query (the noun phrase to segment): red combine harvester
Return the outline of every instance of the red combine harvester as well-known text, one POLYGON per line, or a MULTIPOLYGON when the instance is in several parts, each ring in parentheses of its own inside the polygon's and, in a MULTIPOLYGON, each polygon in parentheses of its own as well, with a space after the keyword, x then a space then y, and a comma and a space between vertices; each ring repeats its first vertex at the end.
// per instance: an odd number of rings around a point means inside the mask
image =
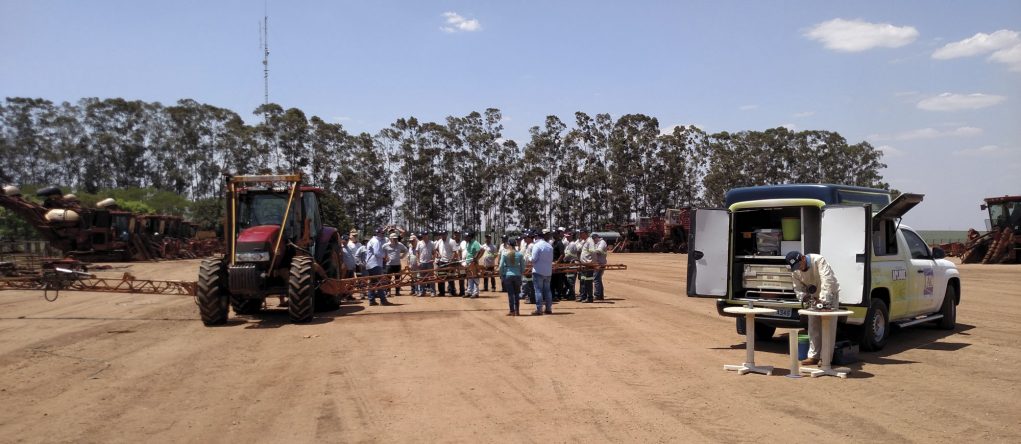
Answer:
POLYGON ((1004 196, 984 199, 985 203, 979 208, 988 211, 988 232, 980 235, 977 230, 970 229, 968 233, 968 240, 964 245, 961 257, 963 263, 981 263, 986 264, 1009 263, 1021 263, 1021 196, 1004 196))
POLYGON ((667 209, 662 217, 639 217, 638 222, 624 225, 620 231, 622 238, 614 247, 614 252, 668 252, 683 253, 687 251, 687 237, 690 227, 690 207, 680 209, 667 209))

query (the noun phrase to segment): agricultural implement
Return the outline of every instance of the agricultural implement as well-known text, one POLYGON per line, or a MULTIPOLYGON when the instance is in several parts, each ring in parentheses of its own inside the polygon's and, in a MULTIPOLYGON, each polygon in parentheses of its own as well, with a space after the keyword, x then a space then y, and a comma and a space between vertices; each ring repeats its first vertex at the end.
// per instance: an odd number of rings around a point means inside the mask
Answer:
POLYGON ((989 216, 988 223, 989 229, 985 234, 981 234, 976 230, 972 229, 968 230, 968 241, 958 250, 964 250, 960 255, 963 263, 980 263, 984 264, 1015 263, 1021 262, 1021 196, 1004 196, 984 199, 985 203, 980 208, 987 211, 989 216))
POLYGON ((636 223, 626 224, 620 227, 621 240, 614 245, 613 252, 669 252, 682 253, 687 251, 687 238, 690 227, 690 207, 680 209, 667 209, 662 217, 640 217, 636 223))
POLYGON ((177 216, 159 215, 137 215, 119 208, 113 199, 107 199, 98 203, 96 208, 84 208, 73 195, 65 195, 56 187, 43 188, 36 193, 44 201, 41 205, 25 198, 17 187, 5 186, 0 197, 0 207, 6 208, 26 221, 53 247, 70 257, 86 260, 122 261, 185 258, 192 258, 211 254, 220 248, 216 239, 194 240, 196 226, 177 216))

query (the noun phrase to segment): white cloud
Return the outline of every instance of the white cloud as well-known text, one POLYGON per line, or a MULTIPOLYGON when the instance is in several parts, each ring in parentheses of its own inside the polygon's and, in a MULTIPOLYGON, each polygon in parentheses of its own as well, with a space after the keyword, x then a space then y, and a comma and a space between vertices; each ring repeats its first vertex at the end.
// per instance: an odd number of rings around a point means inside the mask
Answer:
POLYGON ((883 145, 876 147, 876 149, 883 152, 885 157, 889 158, 896 157, 902 157, 906 155, 905 151, 899 149, 889 145, 883 145))
POLYGON ((995 62, 1006 64, 1011 71, 1021 72, 1021 43, 1012 47, 994 52, 989 58, 988 60, 995 62))
POLYGON ((439 28, 443 31, 448 33, 465 32, 472 32, 481 30, 481 23, 476 19, 467 19, 455 12, 446 12, 442 14, 446 19, 446 25, 439 28))
POLYGON ((951 111, 979 109, 996 105, 1007 99, 1003 96, 977 93, 970 94, 942 93, 937 96, 924 99, 916 103, 919 109, 930 111, 951 111))
POLYGON ((1007 156, 1013 153, 1017 153, 1020 151, 1015 148, 1007 148, 996 145, 985 145, 980 147, 954 151, 954 155, 963 156, 990 157, 1002 157, 1007 156))
POLYGON ((1021 72, 1021 34, 1015 31, 1003 29, 990 34, 978 33, 969 38, 948 44, 932 53, 932 58, 943 60, 992 53, 987 59, 987 61, 1004 64, 1012 71, 1021 72))
POLYGON ((742 111, 746 111, 753 110, 758 108, 758 105, 752 104, 745 104, 747 105, 742 105, 737 108, 742 111))
POLYGON ((801 118, 813 116, 816 113, 813 111, 806 111, 804 112, 800 112, 793 114, 793 117, 797 118, 801 118))
POLYGON ((895 48, 904 46, 914 41, 920 33, 912 26, 895 26, 888 23, 872 23, 859 20, 846 20, 838 18, 817 24, 809 29, 804 36, 810 39, 822 42, 827 49, 844 52, 858 52, 880 47, 895 48))
POLYGON ((960 41, 949 43, 932 53, 932 58, 943 60, 956 58, 973 56, 995 51, 1014 46, 1021 43, 1021 39, 1017 32, 1006 30, 999 30, 990 34, 978 33, 971 37, 960 41))
POLYGON ((874 134, 867 137, 871 140, 876 141, 883 141, 894 140, 898 141, 913 140, 931 139, 951 137, 966 137, 980 135, 984 132, 983 129, 969 126, 964 126, 946 130, 941 130, 930 127, 912 130, 894 134, 874 134))

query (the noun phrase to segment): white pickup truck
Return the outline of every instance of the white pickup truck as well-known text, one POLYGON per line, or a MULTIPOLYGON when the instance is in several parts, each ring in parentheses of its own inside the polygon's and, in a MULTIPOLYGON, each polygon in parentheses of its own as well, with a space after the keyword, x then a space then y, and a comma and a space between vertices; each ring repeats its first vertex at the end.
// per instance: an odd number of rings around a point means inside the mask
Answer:
MULTIPOLYGON (((840 185, 794 184, 731 189, 726 195, 726 209, 698 209, 694 211, 690 233, 687 278, 687 296, 717 298, 717 309, 722 316, 735 316, 723 312, 724 307, 749 304, 776 309, 778 314, 756 317, 756 338, 771 338, 777 327, 805 326, 807 322, 797 313, 801 306, 793 291, 791 274, 783 260, 786 253, 793 250, 822 254, 831 266, 838 281, 840 306, 855 313, 840 321, 841 334, 858 342, 864 350, 879 350, 886 344, 892 323, 904 327, 925 322, 936 322, 940 328, 954 329, 961 292, 959 272, 939 248, 930 249, 917 233, 900 223, 900 217, 923 200, 920 194, 904 194, 891 202, 889 191, 840 185)), ((737 319, 738 332, 743 334, 743 319, 737 319)))

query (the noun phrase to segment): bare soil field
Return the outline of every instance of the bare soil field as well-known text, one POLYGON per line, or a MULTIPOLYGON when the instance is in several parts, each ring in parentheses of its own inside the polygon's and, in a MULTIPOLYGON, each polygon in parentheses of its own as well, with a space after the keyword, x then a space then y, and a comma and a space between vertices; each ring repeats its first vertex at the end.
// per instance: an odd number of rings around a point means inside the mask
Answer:
MULTIPOLYGON (((205 328, 190 297, 63 292, 57 302, 46 303, 39 292, 0 292, 0 442, 300 442, 319 441, 342 442, 788 442, 1021 442, 1021 266, 961 265, 963 288, 955 332, 921 326, 895 331, 885 351, 862 354, 850 378, 786 379, 786 336, 760 345, 756 362, 778 367, 773 376, 734 374, 721 366, 743 361, 745 340, 734 332, 734 320, 717 316, 713 300, 685 297, 685 256, 669 254, 619 254, 610 258, 631 268, 606 273, 607 300, 597 304, 558 303, 552 316, 507 317, 505 295, 485 292, 481 299, 396 297, 394 306, 368 306, 366 301, 345 304, 339 311, 319 314, 312 324, 290 325, 285 311, 273 308, 258 316, 233 317, 226 327, 205 328)), ((127 265, 137 278, 195 280, 198 260, 127 265)))

